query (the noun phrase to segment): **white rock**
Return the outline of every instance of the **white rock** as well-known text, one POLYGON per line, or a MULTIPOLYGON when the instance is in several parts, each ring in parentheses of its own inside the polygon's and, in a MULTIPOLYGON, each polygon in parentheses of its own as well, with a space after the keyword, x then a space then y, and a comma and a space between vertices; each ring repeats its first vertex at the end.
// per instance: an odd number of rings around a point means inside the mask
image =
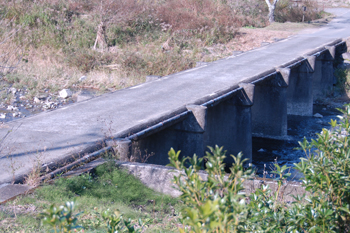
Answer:
POLYGON ((53 109, 57 107, 57 103, 53 102, 46 102, 44 106, 42 107, 45 109, 53 109))
POLYGON ((321 114, 317 113, 313 115, 315 116, 313 117, 318 118, 323 118, 323 116, 321 114))
POLYGON ((60 97, 65 99, 71 97, 72 95, 72 91, 68 89, 64 89, 60 91, 59 94, 60 97))
POLYGON ((12 111, 18 111, 18 108, 14 106, 10 105, 7 107, 7 110, 12 111))
POLYGON ((265 152, 267 151, 262 148, 257 151, 261 153, 263 152, 265 152))
POLYGON ((39 103, 41 102, 39 98, 38 97, 34 97, 34 102, 38 104, 39 103))
POLYGON ((11 93, 15 95, 17 91, 17 89, 13 87, 12 86, 9 90, 11 93))
POLYGON ((13 115, 13 117, 17 117, 21 114, 18 112, 14 112, 13 115))
POLYGON ((1 115, 0 113, 0 119, 5 119, 6 117, 6 113, 2 113, 1 115))
POLYGON ((82 81, 86 80, 86 76, 83 76, 79 78, 79 82, 84 82, 82 81))

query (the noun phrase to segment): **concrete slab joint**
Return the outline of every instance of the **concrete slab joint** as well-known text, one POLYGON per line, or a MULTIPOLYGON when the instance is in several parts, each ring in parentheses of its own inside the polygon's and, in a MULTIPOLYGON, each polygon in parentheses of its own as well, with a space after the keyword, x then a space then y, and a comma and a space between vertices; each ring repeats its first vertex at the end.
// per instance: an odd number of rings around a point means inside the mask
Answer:
POLYGON ((308 65, 309 69, 310 67, 310 72, 314 72, 315 71, 316 61, 317 57, 315 56, 306 56, 303 58, 307 59, 308 65))
POLYGON ((195 119, 197 124, 204 133, 206 127, 206 123, 207 107, 199 105, 187 105, 186 108, 190 111, 192 112, 193 116, 195 119))
POLYGON ((325 58, 325 59, 330 60, 331 60, 331 61, 335 59, 336 55, 336 46, 326 46, 324 47, 328 50, 327 55, 325 58))
POLYGON ((282 77, 284 81, 284 82, 287 86, 289 85, 289 81, 291 70, 290 68, 285 68, 280 67, 276 68, 276 70, 282 77))
POLYGON ((243 90, 239 96, 238 97, 239 101, 239 105, 244 106, 252 106, 254 102, 254 93, 255 85, 250 83, 240 83, 239 86, 243 90))

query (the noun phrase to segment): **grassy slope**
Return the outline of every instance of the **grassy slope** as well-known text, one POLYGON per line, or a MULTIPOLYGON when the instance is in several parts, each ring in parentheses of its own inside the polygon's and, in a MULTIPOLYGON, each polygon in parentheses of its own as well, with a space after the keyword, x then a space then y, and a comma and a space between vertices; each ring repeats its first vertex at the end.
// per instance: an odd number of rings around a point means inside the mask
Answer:
POLYGON ((82 212, 78 219, 78 223, 85 228, 84 232, 101 232, 105 231, 105 223, 100 214, 109 208, 112 212, 118 210, 123 214, 124 218, 136 219, 141 218, 147 225, 147 232, 155 232, 160 229, 164 232, 172 232, 176 230, 178 211, 181 205, 178 199, 158 193, 146 187, 137 179, 126 172, 114 167, 113 163, 107 163, 96 168, 95 172, 91 174, 84 174, 78 177, 66 178, 61 178, 55 181, 52 185, 46 184, 35 190, 35 192, 26 196, 18 198, 0 207, 0 232, 14 232, 23 230, 26 232, 46 232, 48 229, 40 225, 40 217, 37 215, 52 204, 58 206, 62 205, 67 201, 75 200, 76 206, 75 213, 82 212))

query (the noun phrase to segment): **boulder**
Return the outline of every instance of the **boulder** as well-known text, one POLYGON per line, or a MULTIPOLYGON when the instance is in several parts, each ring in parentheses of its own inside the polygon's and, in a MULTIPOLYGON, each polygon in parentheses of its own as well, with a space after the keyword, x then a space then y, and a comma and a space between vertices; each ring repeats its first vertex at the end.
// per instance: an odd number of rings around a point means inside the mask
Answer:
POLYGON ((64 89, 59 92, 59 96, 64 99, 71 97, 73 93, 72 92, 72 91, 68 89, 64 89))
POLYGON ((34 102, 38 104, 39 103, 41 103, 40 99, 38 97, 34 97, 34 102))
POLYGON ((11 92, 14 96, 17 92, 17 89, 13 87, 12 86, 9 90, 9 92, 11 92))

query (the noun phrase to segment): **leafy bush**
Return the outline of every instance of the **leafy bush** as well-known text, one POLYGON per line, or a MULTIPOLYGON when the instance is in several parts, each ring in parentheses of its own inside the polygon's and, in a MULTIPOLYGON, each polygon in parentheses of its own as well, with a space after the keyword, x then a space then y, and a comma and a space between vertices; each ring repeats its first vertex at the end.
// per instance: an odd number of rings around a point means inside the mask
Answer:
POLYGON ((66 202, 64 206, 63 205, 57 208, 55 205, 51 205, 50 207, 40 214, 42 218, 42 223, 51 227, 55 233, 58 232, 71 232, 71 231, 82 227, 76 224, 78 220, 77 217, 80 214, 75 214, 73 213, 74 207, 74 202, 66 202))
POLYGON ((319 215, 324 215, 324 219, 328 222, 331 229, 340 232, 349 232, 350 216, 350 150, 349 146, 350 140, 350 104, 347 104, 345 110, 337 109, 343 113, 343 116, 339 116, 340 122, 331 120, 332 130, 323 129, 316 140, 309 142, 305 139, 300 143, 301 147, 307 155, 307 159, 301 159, 301 162, 296 166, 299 171, 303 172, 305 178, 303 183, 307 191, 311 192, 310 200, 305 206, 310 209, 315 206, 319 207, 319 215))
POLYGON ((206 163, 207 181, 202 177, 200 171, 203 165, 204 159, 196 157, 179 160, 179 153, 171 149, 169 153, 170 165, 184 172, 178 177, 174 177, 175 182, 183 193, 181 197, 187 207, 182 210, 182 217, 183 228, 179 232, 292 232, 349 232, 350 216, 350 150, 349 146, 350 140, 350 105, 346 105, 346 109, 341 111, 345 116, 340 116, 341 122, 331 121, 332 130, 323 129, 316 140, 300 142, 301 147, 305 152, 308 159, 302 158, 300 163, 295 164, 295 168, 304 174, 303 184, 309 196, 296 196, 292 203, 283 202, 283 197, 280 191, 284 184, 284 180, 291 174, 285 172, 288 167, 275 164, 277 188, 274 192, 264 185, 249 196, 244 194, 243 183, 245 179, 251 179, 255 176, 251 168, 244 169, 240 153, 237 157, 233 156, 235 163, 230 167, 231 173, 225 176, 224 165, 225 152, 219 147, 209 148, 211 152, 204 157, 206 163))

